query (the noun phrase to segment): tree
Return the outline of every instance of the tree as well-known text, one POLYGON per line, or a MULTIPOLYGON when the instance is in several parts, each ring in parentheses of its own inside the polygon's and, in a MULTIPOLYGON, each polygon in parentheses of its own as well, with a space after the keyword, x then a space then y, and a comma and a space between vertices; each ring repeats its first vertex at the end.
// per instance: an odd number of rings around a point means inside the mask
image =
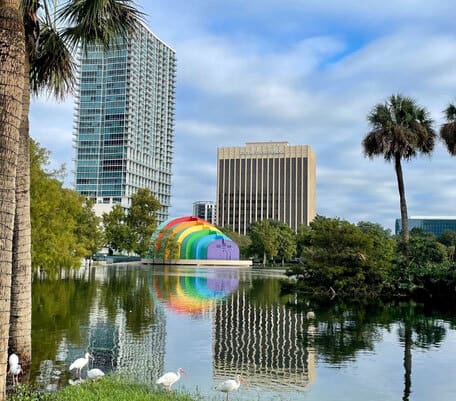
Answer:
POLYGON ((303 224, 298 226, 296 236, 296 244, 297 250, 296 252, 298 257, 302 257, 305 247, 309 245, 310 244, 311 230, 310 226, 308 226, 303 224))
POLYGON ((107 245, 112 249, 120 252, 125 251, 129 252, 133 251, 134 245, 134 236, 126 222, 127 217, 121 205, 115 205, 109 213, 104 213, 102 219, 103 221, 104 233, 107 245))
POLYGON ((8 348, 11 284, 12 262, 12 246, 14 226, 15 194, 19 129, 22 106, 23 85, 17 80, 17 76, 22 76, 24 70, 25 56, 25 49, 24 32, 19 11, 20 0, 0 0, 0 186, 1 190, 0 199, 0 337, 0 401, 4 399, 6 386, 6 370, 8 354, 8 348))
POLYGON ((180 255, 179 254, 180 246, 177 240, 175 233, 170 229, 166 229, 161 232, 162 235, 157 240, 151 247, 155 252, 154 256, 162 258, 163 262, 174 259, 179 259, 180 255))
POLYGON ((371 129, 362 141, 363 150, 365 155, 370 158, 381 155, 388 162, 393 161, 397 178, 400 201, 400 206, 402 227, 403 255, 408 258, 409 239, 408 218, 404 181, 401 160, 407 161, 417 156, 418 153, 429 154, 433 151, 436 135, 432 127, 432 121, 427 110, 417 105, 414 99, 400 95, 391 95, 384 104, 376 104, 368 115, 368 119, 371 129))
POLYGON ((263 265, 266 265, 266 260, 274 257, 277 255, 279 246, 278 241, 278 233, 269 220, 264 220, 255 222, 251 227, 251 233, 250 237, 252 242, 252 251, 260 255, 263 254, 263 265))
POLYGON ((138 190, 136 194, 132 196, 132 203, 126 221, 128 226, 135 238, 133 248, 134 251, 142 257, 144 257, 150 248, 152 235, 156 229, 157 225, 156 218, 156 212, 161 209, 161 204, 155 197, 150 190, 146 188, 143 188, 138 190))
POLYGON ((440 131, 440 136, 446 146, 448 150, 451 155, 456 156, 456 106, 453 104, 449 104, 445 111, 444 111, 447 122, 441 126, 440 131))
POLYGON ((50 275, 56 275, 62 270, 80 266, 81 258, 90 255, 100 236, 100 232, 97 219, 90 207, 83 197, 73 190, 63 188, 63 184, 59 176, 61 171, 47 171, 46 167, 49 162, 49 155, 47 151, 31 140, 31 175, 31 210, 32 232, 32 268, 44 270, 50 275))
POLYGON ((89 44, 101 44, 107 49, 120 37, 125 38, 134 31, 142 15, 132 5, 132 0, 113 0, 98 2, 87 0, 73 0, 62 2, 46 0, 21 0, 22 12, 22 24, 18 29, 21 33, 25 31, 26 43, 26 51, 21 67, 13 70, 15 80, 18 75, 23 77, 22 112, 18 141, 19 148, 18 157, 19 161, 16 184, 16 203, 13 270, 13 285, 10 335, 14 349, 19 355, 25 369, 31 359, 31 319, 31 262, 29 192, 30 169, 28 155, 29 132, 28 117, 30 105, 30 89, 35 93, 46 91, 60 98, 73 89, 74 83, 74 63, 72 56, 81 44, 83 48, 89 44))
POLYGON ((274 221, 270 223, 277 231, 277 242, 278 240, 277 254, 281 259, 282 266, 284 266, 285 259, 290 260, 296 253, 296 235, 290 227, 286 223, 274 221))
POLYGON ((381 235, 371 228, 363 232, 359 227, 346 221, 317 216, 310 225, 310 234, 303 252, 303 266, 296 266, 287 271, 287 275, 296 275, 305 279, 298 282, 298 286, 303 286, 306 290, 316 293, 324 293, 333 288, 340 296, 376 295, 381 291, 391 265, 394 253, 387 250, 393 247, 393 239, 381 235), (386 249, 386 255, 382 254, 379 250, 386 249))
POLYGON ((438 237, 438 242, 446 246, 447 248, 449 260, 456 261, 456 231, 446 230, 438 237))
POLYGON ((84 257, 89 258, 104 246, 104 237, 101 228, 101 219, 95 215, 93 208, 94 200, 84 199, 82 205, 80 212, 76 217, 76 235, 83 247, 85 252, 84 257))

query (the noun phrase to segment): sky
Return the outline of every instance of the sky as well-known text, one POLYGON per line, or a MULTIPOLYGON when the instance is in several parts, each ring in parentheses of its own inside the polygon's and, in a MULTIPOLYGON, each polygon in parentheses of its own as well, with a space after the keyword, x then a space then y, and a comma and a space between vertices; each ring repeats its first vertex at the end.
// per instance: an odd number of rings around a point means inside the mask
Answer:
MULTIPOLYGON (((361 142, 369 129, 366 117, 374 105, 397 93, 410 96, 430 111, 437 131, 443 120, 443 111, 450 101, 456 101, 456 32, 454 28, 454 2, 449 0, 384 0, 380 2, 356 0, 230 0, 142 0, 137 2, 153 32, 177 51, 176 120, 171 217, 192 214, 192 202, 199 200, 215 200, 217 146, 241 146, 250 141, 287 141, 292 145, 309 144, 317 155, 317 213, 329 217, 338 217, 354 222, 368 220, 393 229, 395 220, 400 214, 394 166, 379 158, 371 160, 363 156, 361 142)), ((403 163, 409 216, 420 215, 456 216, 456 157, 450 157, 442 144, 437 142, 434 154, 403 163)), ((31 108, 31 136, 51 151, 52 166, 67 164, 66 186, 74 186, 73 99, 69 96, 62 104, 47 98, 34 99, 31 108)))

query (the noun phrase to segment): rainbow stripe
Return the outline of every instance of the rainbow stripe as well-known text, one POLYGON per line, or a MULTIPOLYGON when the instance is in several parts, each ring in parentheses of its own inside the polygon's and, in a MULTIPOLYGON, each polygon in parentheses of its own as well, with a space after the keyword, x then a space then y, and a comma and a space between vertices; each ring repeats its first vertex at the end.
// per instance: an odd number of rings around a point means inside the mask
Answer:
POLYGON ((174 238, 178 246, 178 253, 181 259, 239 260, 239 247, 229 237, 212 224, 200 218, 192 216, 186 216, 165 221, 157 229, 152 238, 154 246, 152 250, 153 255, 159 254, 163 238, 170 235, 174 238))

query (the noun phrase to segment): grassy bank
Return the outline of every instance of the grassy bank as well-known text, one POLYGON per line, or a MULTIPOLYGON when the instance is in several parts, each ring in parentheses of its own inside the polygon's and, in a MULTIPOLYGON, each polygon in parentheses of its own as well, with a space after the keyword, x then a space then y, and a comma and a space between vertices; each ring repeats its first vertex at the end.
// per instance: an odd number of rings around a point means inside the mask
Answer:
POLYGON ((8 397, 8 401, 126 401, 195 401, 196 398, 176 392, 169 393, 166 391, 161 391, 153 390, 144 385, 129 382, 123 379, 112 376, 107 376, 102 379, 94 381, 88 381, 80 385, 68 386, 58 392, 49 394, 42 394, 35 392, 24 386, 18 386, 13 394, 8 397))

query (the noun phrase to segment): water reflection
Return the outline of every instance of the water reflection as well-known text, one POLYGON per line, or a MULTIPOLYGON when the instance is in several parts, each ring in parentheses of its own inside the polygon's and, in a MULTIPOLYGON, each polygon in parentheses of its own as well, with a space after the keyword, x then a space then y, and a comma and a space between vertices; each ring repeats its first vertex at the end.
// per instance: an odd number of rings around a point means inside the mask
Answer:
POLYGON ((203 314, 210 311, 215 302, 224 298, 237 289, 239 284, 238 273, 236 270, 222 270, 220 273, 197 270, 191 276, 189 272, 177 272, 173 275, 171 269, 165 268, 165 276, 157 276, 154 280, 154 288, 158 299, 169 309, 175 312, 194 315, 203 314))
POLYGON ((307 401, 326 399, 353 400, 426 400, 424 386, 430 387, 440 400, 451 400, 456 388, 453 381, 433 387, 423 378, 429 376, 428 363, 422 359, 432 354, 433 368, 445 373, 452 364, 446 359, 456 338, 454 312, 443 313, 412 303, 345 305, 341 303, 318 307, 309 303, 298 305, 280 294, 280 283, 276 277, 235 269, 206 270, 175 268, 116 267, 82 270, 78 275, 61 280, 35 279, 33 286, 33 353, 32 376, 41 389, 54 389, 67 384, 71 376, 67 366, 90 349, 96 359, 94 366, 106 372, 113 370, 120 371, 150 385, 166 370, 174 370, 182 366, 190 371, 189 378, 181 381, 191 392, 197 389, 207 399, 222 399, 213 390, 214 384, 237 374, 245 375, 251 384, 236 394, 237 399, 298 400, 305 394, 307 401), (351 397, 342 398, 344 389, 351 397))

